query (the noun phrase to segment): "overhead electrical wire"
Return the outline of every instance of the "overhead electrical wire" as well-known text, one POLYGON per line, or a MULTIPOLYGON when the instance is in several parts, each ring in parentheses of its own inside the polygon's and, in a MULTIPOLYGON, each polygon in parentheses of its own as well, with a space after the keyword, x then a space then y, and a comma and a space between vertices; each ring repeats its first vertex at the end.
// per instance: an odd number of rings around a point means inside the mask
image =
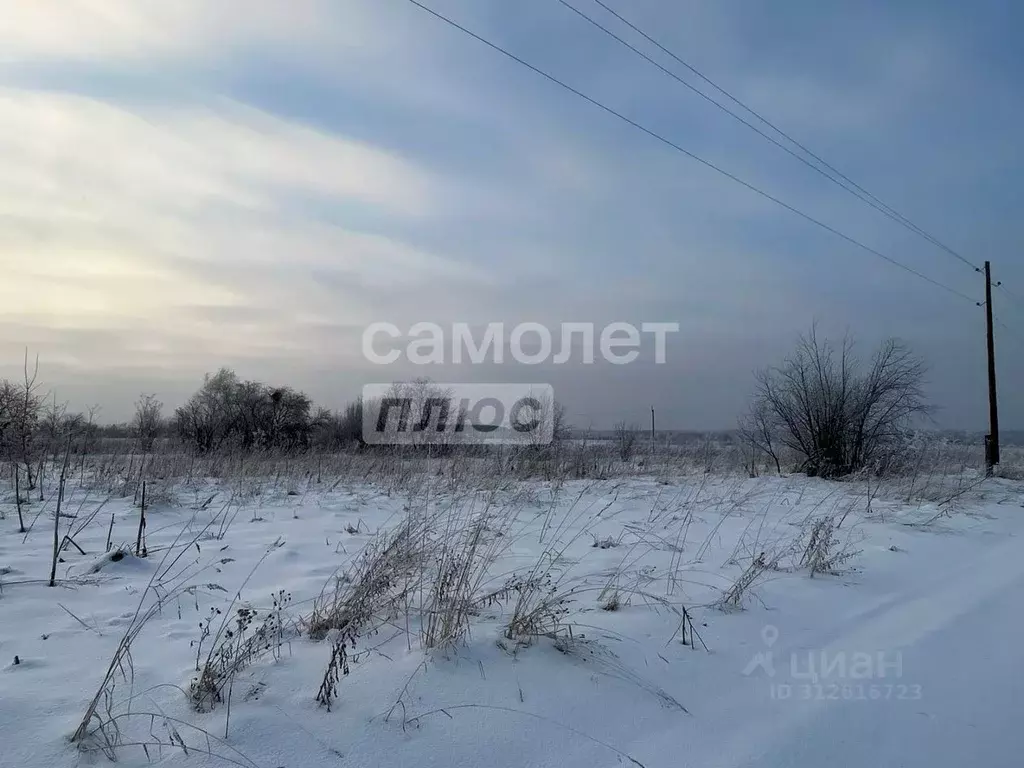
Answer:
POLYGON ((996 316, 995 323, 998 327, 1007 332, 1011 339, 1020 344, 1024 345, 1024 335, 1021 334, 1015 329, 1000 320, 996 316))
POLYGON ((1024 299, 1008 289, 1000 283, 995 286, 1014 302, 1018 304, 1021 309, 1024 309, 1024 299))
POLYGON ((978 270, 977 266, 964 256, 929 233, 851 179, 731 93, 723 88, 632 22, 627 19, 601 0, 592 0, 598 5, 671 58, 803 152, 817 163, 811 162, 786 146, 658 62, 566 0, 556 0, 561 4, 635 53, 695 93, 734 118, 767 140, 892 220, 915 233, 972 269, 978 270))
MULTIPOLYGON (((1005 288, 1001 282, 992 284, 996 288, 1009 300, 1008 306, 1017 313, 1020 317, 1024 318, 1024 300, 1014 293, 1005 288)), ((999 323, 1012 333, 1016 333, 1003 324, 999 323)))
POLYGON ((808 214, 708 160, 686 149, 679 144, 579 90, 495 43, 474 32, 456 21, 417 0, 407 0, 411 4, 449 26, 472 38, 594 106, 637 129, 667 146, 826 231, 906 272, 958 297, 975 304, 976 300, 960 291, 934 279, 808 214))

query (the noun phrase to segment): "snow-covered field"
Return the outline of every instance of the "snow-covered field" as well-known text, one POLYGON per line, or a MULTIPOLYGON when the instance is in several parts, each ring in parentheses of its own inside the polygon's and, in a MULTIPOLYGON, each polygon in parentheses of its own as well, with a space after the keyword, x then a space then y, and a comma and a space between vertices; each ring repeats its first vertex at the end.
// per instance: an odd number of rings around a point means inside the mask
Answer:
POLYGON ((926 502, 870 483, 706 474, 566 482, 430 482, 394 487, 317 473, 300 483, 209 481, 165 487, 146 511, 145 558, 133 556, 140 515, 137 494, 113 498, 75 477, 62 506, 58 537, 73 536, 60 553, 56 586, 49 587, 56 497, 24 506, 27 534, 19 533, 12 493, 0 497, 0 765, 37 768, 106 761, 105 752, 125 765, 368 766, 780 766, 1017 766, 1024 747, 1017 714, 1024 699, 1024 661, 1017 649, 1024 625, 1019 605, 1024 575, 1024 484, 996 478, 926 502))

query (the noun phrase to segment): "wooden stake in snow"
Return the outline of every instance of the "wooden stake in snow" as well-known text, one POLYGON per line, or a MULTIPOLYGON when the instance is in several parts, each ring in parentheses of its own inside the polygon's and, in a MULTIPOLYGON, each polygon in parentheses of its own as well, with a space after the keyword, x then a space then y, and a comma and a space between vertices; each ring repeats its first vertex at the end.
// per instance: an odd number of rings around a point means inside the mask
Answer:
POLYGON ((146 481, 142 482, 142 494, 139 525, 136 544, 135 553, 137 557, 146 557, 146 552, 143 546, 143 540, 145 525, 146 493, 146 481))
POLYGON ((111 548, 112 544, 112 532, 114 525, 114 514, 112 513, 106 541, 105 552, 109 552, 111 548))
POLYGON ((69 435, 64 461, 59 479, 58 496, 55 517, 53 537, 53 554, 49 582, 48 587, 55 587, 56 570, 61 544, 59 533, 59 527, 62 503, 65 489, 66 474, 70 459, 71 439, 69 435))
POLYGON ((50 587, 55 587, 56 568, 58 559, 59 547, 59 528, 62 493, 62 486, 58 494, 58 500, 54 518, 52 563, 48 585, 50 587))
POLYGON ((22 512, 22 503, 20 493, 20 471, 17 463, 14 463, 14 473, 16 500, 16 504, 19 521, 19 533, 25 533, 26 531, 24 524, 22 512))
POLYGON ((652 460, 654 455, 655 443, 655 409, 653 405, 651 408, 651 422, 650 445, 650 453, 652 460))

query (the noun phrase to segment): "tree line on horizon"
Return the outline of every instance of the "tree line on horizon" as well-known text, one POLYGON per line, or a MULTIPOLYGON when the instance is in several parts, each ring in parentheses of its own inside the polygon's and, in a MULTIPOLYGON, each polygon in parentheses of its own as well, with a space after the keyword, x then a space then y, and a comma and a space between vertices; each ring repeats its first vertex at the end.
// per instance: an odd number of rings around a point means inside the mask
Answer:
MULTIPOLYGON (((57 460, 63 450, 86 452, 100 438, 131 438, 140 452, 150 452, 157 440, 176 440, 202 454, 227 448, 268 451, 342 450, 362 443, 363 403, 357 399, 338 411, 316 406, 307 394, 288 386, 276 386, 241 378, 227 367, 206 375, 200 388, 169 416, 155 395, 145 393, 136 401, 132 420, 115 426, 96 423, 97 408, 75 414, 38 384, 38 362, 30 369, 27 353, 22 381, 0 380, 0 458, 19 468, 31 488, 47 459, 57 460)), ((759 371, 750 408, 740 420, 738 433, 753 453, 762 455, 782 474, 783 467, 823 477, 840 477, 893 462, 910 427, 932 411, 922 391, 926 365, 906 346, 894 338, 883 343, 866 362, 857 357, 853 340, 847 336, 838 345, 822 338, 812 329, 781 364, 759 371)), ((630 460, 637 447, 638 429, 620 422, 613 430, 624 460, 630 460)), ((554 403, 559 438, 569 435, 562 406, 554 403)))

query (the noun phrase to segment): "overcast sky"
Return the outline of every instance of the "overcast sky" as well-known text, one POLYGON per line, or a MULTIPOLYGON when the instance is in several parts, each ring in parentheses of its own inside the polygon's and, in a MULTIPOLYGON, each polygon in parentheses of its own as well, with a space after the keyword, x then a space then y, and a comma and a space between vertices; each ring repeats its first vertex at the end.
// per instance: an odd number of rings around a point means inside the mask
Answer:
MULTIPOLYGON (((549 381, 578 425, 608 426, 620 418, 643 421, 654 404, 664 428, 731 428, 751 389, 752 371, 776 361, 815 319, 827 334, 854 333, 865 351, 890 334, 911 343, 931 364, 930 389, 944 427, 985 428, 984 312, 973 304, 892 266, 707 169, 432 18, 404 0, 4 0, 0 26, 0 376, 19 376, 25 346, 40 357, 41 379, 75 409, 99 403, 104 420, 125 419, 137 394, 152 391, 173 407, 222 364, 247 377, 298 387, 332 408, 354 397, 362 384, 409 375, 410 368, 373 366, 363 358, 359 337, 367 323, 540 322, 556 330, 561 322, 679 322, 665 364, 468 367, 411 370, 441 380, 549 381)), ((1020 303, 997 291, 1000 385, 1005 426, 1024 427, 1024 234, 1022 162, 1024 53, 1019 40, 1024 14, 1015 3, 605 0, 643 29, 905 216, 975 263, 988 259, 1020 303)), ((472 29, 714 163, 957 291, 981 300, 984 281, 964 264, 870 209, 654 68, 554 0, 423 0, 472 29)), ((606 24, 618 23, 590 0, 571 1, 606 24)))

